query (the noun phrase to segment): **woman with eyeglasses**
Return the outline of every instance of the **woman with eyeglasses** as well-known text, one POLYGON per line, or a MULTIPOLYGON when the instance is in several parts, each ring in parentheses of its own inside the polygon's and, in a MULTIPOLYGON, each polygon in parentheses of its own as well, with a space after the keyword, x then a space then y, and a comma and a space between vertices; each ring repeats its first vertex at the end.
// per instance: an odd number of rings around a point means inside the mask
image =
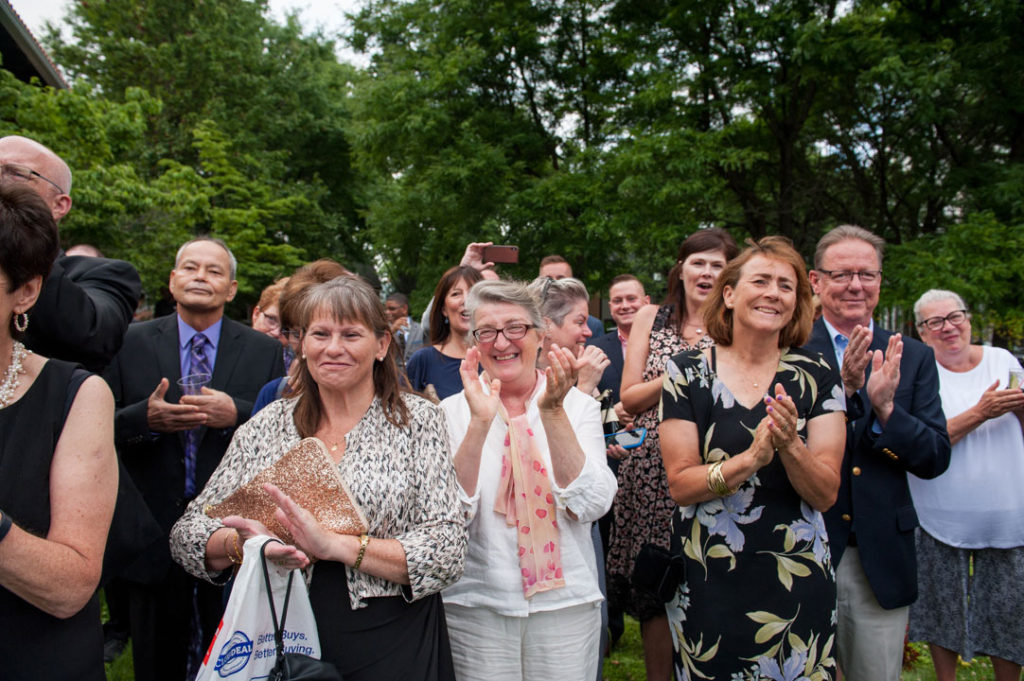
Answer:
POLYGON ((930 481, 907 474, 920 525, 916 539, 919 598, 910 608, 910 640, 928 642, 938 681, 952 681, 956 675, 958 654, 968 661, 976 654, 990 655, 997 681, 1018 681, 1024 661, 1024 641, 1018 624, 1024 615, 1024 504, 1024 399, 1021 364, 1008 350, 971 343, 972 327, 964 300, 953 291, 930 289, 913 306, 921 339, 934 350, 940 381, 940 396, 953 449, 948 470, 930 481))
POLYGON ((605 449, 598 402, 574 387, 578 374, 572 350, 552 344, 545 358, 547 369, 537 369, 545 325, 538 302, 526 285, 518 282, 482 281, 471 288, 466 304, 472 344, 460 369, 464 390, 440 403, 447 417, 463 509, 469 532, 469 545, 463 579, 443 592, 457 678, 464 681, 514 678, 530 681, 553 679, 592 681, 597 675, 601 622, 597 569, 590 525, 609 510, 617 482, 605 463, 605 449))

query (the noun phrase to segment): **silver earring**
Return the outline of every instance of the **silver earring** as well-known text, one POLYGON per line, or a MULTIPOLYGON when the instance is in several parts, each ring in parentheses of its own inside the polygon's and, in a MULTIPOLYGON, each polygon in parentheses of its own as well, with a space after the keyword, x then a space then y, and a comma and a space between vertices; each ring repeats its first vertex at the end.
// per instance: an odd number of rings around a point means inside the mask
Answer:
POLYGON ((29 322, 29 318, 26 312, 15 314, 14 319, 14 327, 19 333, 23 333, 27 330, 29 322))

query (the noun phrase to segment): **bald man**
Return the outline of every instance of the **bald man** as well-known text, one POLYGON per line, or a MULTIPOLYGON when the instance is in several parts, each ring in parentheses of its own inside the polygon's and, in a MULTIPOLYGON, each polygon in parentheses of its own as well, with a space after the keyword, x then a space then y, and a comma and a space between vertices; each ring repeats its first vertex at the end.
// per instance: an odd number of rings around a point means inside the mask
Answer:
MULTIPOLYGON (((37 303, 29 313, 30 323, 25 338, 25 345, 43 356, 78 362, 93 372, 101 372, 121 347, 124 335, 142 293, 139 275, 129 263, 102 258, 66 255, 62 252, 55 262, 37 303)), ((21 136, 0 137, 0 182, 24 184, 37 192, 49 204, 54 219, 59 223, 71 209, 71 171, 65 162, 51 150, 35 141, 21 136)))

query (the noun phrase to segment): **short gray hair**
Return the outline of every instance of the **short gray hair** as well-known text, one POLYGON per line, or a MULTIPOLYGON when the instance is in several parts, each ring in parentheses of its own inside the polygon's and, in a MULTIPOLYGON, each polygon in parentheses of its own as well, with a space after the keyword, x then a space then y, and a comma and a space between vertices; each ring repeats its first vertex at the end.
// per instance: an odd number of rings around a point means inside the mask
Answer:
POLYGON ((959 307, 959 309, 968 310, 967 306, 961 296, 954 292, 949 290, 937 289, 930 289, 920 296, 913 306, 913 311, 915 319, 915 323, 919 324, 923 321, 921 313, 921 309, 925 306, 937 302, 948 300, 953 300, 959 307))
POLYGON ((174 266, 177 268, 182 256, 183 251, 188 246, 200 242, 211 242, 221 247, 228 254, 230 263, 230 279, 235 281, 237 273, 237 260, 230 249, 225 242, 221 239, 208 236, 201 236, 186 242, 178 249, 175 259, 174 266))
POLYGON ((503 280, 481 280, 472 286, 467 297, 465 307, 470 320, 470 333, 476 330, 476 314, 480 306, 487 304, 509 304, 517 306, 524 310, 529 318, 532 325, 540 329, 544 328, 538 301, 524 282, 503 280))
POLYGON ((580 301, 589 302, 589 295, 584 285, 580 280, 570 277, 557 280, 546 277, 538 277, 528 287, 539 302, 541 315, 557 325, 561 325, 567 315, 571 312, 574 305, 580 301))
POLYGON ((818 241, 814 255, 814 268, 820 270, 827 249, 840 242, 848 240, 858 240, 866 242, 875 248, 880 268, 882 266, 885 242, 882 238, 866 229, 855 225, 845 224, 834 228, 827 233, 818 241))

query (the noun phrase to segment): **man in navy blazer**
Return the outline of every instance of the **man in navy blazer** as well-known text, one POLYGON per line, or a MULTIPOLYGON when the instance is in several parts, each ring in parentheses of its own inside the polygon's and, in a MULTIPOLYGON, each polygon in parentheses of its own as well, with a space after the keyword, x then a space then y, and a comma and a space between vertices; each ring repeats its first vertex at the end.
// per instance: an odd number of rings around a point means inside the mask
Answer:
POLYGON ((883 239, 859 227, 845 225, 833 229, 818 242, 810 281, 822 304, 822 318, 816 321, 807 346, 839 364, 848 401, 847 441, 837 504, 824 515, 837 576, 838 600, 837 657, 848 681, 899 681, 909 605, 917 599, 917 572, 914 531, 918 524, 906 478, 907 471, 923 478, 934 478, 948 468, 951 448, 938 393, 938 376, 932 350, 920 342, 876 327, 871 320, 880 292, 883 239))
POLYGON ((129 616, 136 678, 180 681, 186 677, 186 665, 197 663, 212 637, 224 606, 220 588, 191 577, 171 560, 168 543, 170 527, 181 516, 187 503, 201 490, 223 456, 237 427, 247 420, 260 387, 284 373, 281 346, 275 339, 223 317, 225 304, 234 297, 237 287, 234 258, 222 241, 202 238, 187 242, 178 252, 169 285, 177 305, 177 314, 132 325, 105 376, 115 395, 115 439, 120 457, 165 536, 122 574, 129 583, 129 616), (213 369, 209 387, 200 395, 183 397, 176 381, 183 375, 196 372, 196 364, 213 369), (199 428, 191 464, 187 432, 199 428), (206 361, 195 358, 197 344, 206 361))
POLYGON ((610 390, 612 400, 617 406, 616 410, 620 415, 620 421, 625 421, 627 414, 621 410, 619 395, 625 352, 634 317, 639 310, 650 302, 650 297, 646 295, 643 285, 636 276, 629 274, 622 274, 613 278, 609 290, 609 309, 616 326, 613 331, 591 337, 587 344, 599 347, 610 360, 610 365, 606 368, 598 385, 599 392, 610 390))
MULTIPOLYGON (((615 407, 619 423, 624 427, 633 417, 623 410, 619 396, 626 345, 636 313, 645 305, 649 304, 650 298, 645 293, 642 283, 633 274, 622 274, 613 278, 609 290, 609 309, 616 326, 612 332, 590 337, 587 344, 599 347, 610 360, 597 386, 598 392, 610 391, 610 398, 615 407)), ((609 618, 613 646, 625 630, 621 611, 612 610, 609 605, 609 618)), ((613 512, 610 508, 608 513, 599 520, 599 529, 603 547, 608 547, 613 512)), ((607 462, 613 472, 617 473, 620 459, 608 455, 607 462)))

